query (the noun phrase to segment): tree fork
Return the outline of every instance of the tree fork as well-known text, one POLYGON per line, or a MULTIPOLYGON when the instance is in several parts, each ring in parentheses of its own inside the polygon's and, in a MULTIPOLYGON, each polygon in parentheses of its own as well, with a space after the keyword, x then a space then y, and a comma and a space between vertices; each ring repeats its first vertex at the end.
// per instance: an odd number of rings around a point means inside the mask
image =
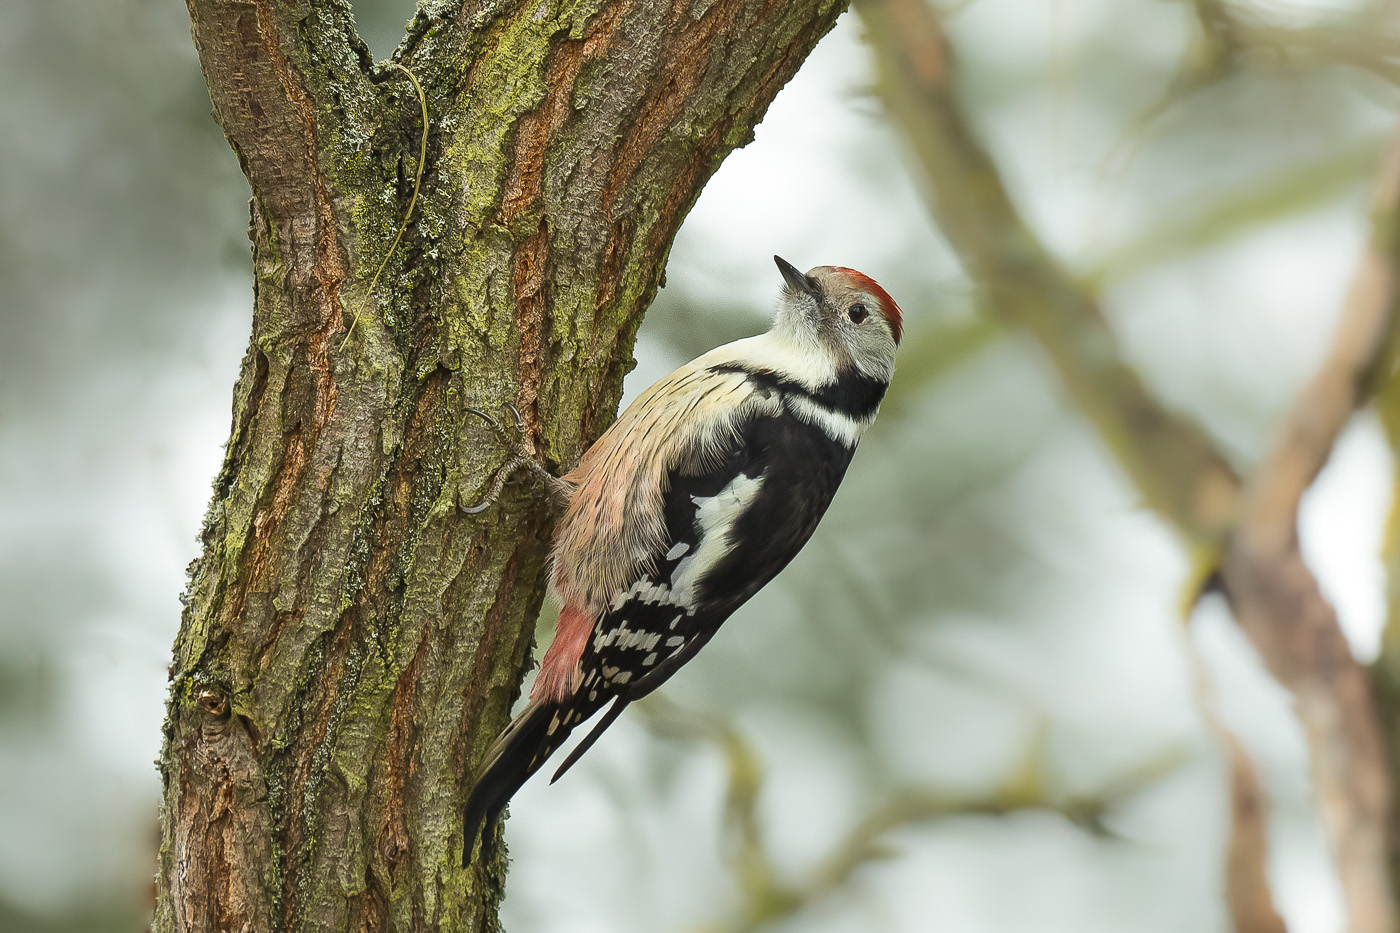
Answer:
POLYGON ((235 389, 232 431, 191 573, 174 659, 161 768, 164 796, 155 930, 494 929, 504 870, 501 858, 461 868, 461 802, 475 762, 506 719, 523 674, 542 593, 550 514, 541 492, 518 482, 484 515, 464 516, 511 454, 468 408, 520 408, 528 439, 550 463, 569 465, 614 415, 635 334, 681 220, 726 154, 749 141, 764 110, 846 5, 838 0, 676 0, 602 0, 510 2, 424 0, 394 60, 413 70, 427 95, 431 124, 423 128, 414 89, 399 69, 373 65, 343 0, 186 0, 216 116, 249 179, 255 291, 251 342, 235 389), (413 186, 422 132, 429 137, 418 205, 397 249, 390 251, 413 186))

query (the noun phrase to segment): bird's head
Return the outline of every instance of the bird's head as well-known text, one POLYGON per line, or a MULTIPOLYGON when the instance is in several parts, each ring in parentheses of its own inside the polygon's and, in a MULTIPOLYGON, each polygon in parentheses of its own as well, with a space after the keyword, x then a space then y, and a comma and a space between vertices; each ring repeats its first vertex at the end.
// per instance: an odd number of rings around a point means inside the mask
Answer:
POLYGON ((902 312, 898 305, 880 285, 866 275, 846 267, 818 266, 805 273, 776 255, 775 260, 785 280, 774 329, 793 342, 834 358, 839 370, 851 366, 886 383, 893 373, 896 349, 902 335, 902 312))

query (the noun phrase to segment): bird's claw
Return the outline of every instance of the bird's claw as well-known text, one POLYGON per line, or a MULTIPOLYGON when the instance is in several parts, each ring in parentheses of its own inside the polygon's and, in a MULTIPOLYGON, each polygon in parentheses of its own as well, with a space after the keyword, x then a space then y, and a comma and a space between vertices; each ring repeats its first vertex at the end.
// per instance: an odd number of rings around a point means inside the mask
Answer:
POLYGON ((488 413, 478 408, 466 408, 466 412, 476 415, 486 422, 492 429, 512 450, 512 456, 497 473, 488 492, 478 504, 471 506, 458 506, 462 513, 472 515, 479 514, 490 508, 498 498, 505 484, 516 471, 523 467, 543 481, 554 497, 567 494, 568 486, 537 461, 526 446, 526 428, 523 417, 516 405, 507 403, 514 420, 516 432, 513 438, 508 437, 507 429, 488 413))
MULTIPOLYGON (((516 435, 512 442, 513 446, 518 447, 522 444, 526 430, 522 415, 517 407, 511 403, 506 403, 515 421, 516 435)), ((470 407, 464 410, 470 414, 474 414, 486 422, 498 435, 504 439, 506 434, 505 430, 496 419, 482 409, 470 407)))
POLYGON ((486 511, 490 506, 494 504, 494 497, 489 495, 478 504, 473 506, 459 506, 459 510, 463 513, 469 515, 474 515, 486 511))

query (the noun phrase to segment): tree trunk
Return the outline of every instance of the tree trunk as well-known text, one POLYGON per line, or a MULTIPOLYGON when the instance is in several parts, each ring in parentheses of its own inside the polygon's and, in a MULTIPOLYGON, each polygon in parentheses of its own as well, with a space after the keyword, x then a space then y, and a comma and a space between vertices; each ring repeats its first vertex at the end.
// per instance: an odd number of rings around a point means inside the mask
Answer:
POLYGON ((372 64, 343 0, 188 0, 192 29, 216 114, 249 180, 255 288, 252 338, 234 394, 233 428, 191 575, 174 656, 161 768, 164 800, 155 930, 494 930, 505 864, 500 857, 462 869, 461 802, 476 761, 505 721, 525 667, 541 597, 551 514, 540 488, 520 481, 481 516, 458 511, 484 495, 511 451, 469 408, 522 413, 527 441, 551 467, 567 467, 613 417, 637 328, 681 220, 725 155, 748 140, 768 104, 846 5, 838 0, 576 1, 423 0, 396 59, 413 71, 428 96, 427 159, 410 224, 393 248, 413 188, 423 124, 414 88, 402 71, 372 64))

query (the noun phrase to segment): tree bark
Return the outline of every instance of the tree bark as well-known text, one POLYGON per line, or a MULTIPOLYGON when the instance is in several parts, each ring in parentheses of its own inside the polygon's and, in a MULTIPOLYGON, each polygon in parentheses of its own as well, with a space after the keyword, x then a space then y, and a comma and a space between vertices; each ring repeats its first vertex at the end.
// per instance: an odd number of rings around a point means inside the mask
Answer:
POLYGON ((749 141, 768 104, 846 5, 836 0, 424 1, 395 57, 423 83, 431 119, 425 129, 411 84, 399 70, 372 64, 344 0, 187 0, 196 44, 217 117, 249 178, 255 286, 252 337, 234 393, 232 430, 191 575, 173 661, 161 768, 164 796, 155 930, 494 930, 505 865, 501 857, 462 868, 461 802, 475 763, 506 720, 529 655, 551 519, 542 491, 521 481, 484 515, 464 516, 457 507, 479 500, 511 451, 469 408, 520 409, 527 443, 552 467, 568 466, 613 417, 637 326, 657 287, 673 235, 704 184, 730 150, 749 141), (421 191, 404 238, 391 249, 413 190, 421 133, 429 134, 421 191))

